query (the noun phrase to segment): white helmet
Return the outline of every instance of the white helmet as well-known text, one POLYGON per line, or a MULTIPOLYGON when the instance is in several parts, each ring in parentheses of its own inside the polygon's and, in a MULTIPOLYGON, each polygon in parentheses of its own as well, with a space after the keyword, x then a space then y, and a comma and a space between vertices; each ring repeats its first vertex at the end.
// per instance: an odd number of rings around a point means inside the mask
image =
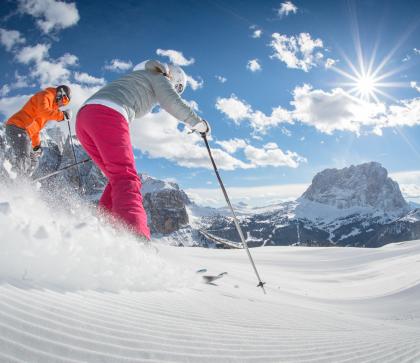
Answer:
POLYGON ((187 79, 185 72, 178 66, 173 64, 169 64, 168 67, 169 73, 169 77, 170 81, 174 87, 178 94, 182 94, 186 87, 187 79))

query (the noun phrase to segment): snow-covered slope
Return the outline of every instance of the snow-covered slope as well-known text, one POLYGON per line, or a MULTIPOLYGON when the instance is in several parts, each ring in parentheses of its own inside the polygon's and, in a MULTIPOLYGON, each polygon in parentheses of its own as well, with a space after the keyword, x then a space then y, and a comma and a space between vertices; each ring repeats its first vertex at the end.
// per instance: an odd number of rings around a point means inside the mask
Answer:
POLYGON ((257 287, 255 278, 244 250, 222 250, 198 248, 180 248, 160 245, 158 254, 135 243, 130 236, 106 227, 78 200, 68 201, 71 207, 68 212, 37 193, 29 186, 0 189, 0 266, 0 362, 320 362, 420 362, 420 241, 392 244, 376 249, 338 248, 270 247, 251 249, 262 278, 267 284, 267 296, 257 287), (203 284, 195 270, 207 268, 209 274, 227 271, 228 275, 213 284, 203 284))

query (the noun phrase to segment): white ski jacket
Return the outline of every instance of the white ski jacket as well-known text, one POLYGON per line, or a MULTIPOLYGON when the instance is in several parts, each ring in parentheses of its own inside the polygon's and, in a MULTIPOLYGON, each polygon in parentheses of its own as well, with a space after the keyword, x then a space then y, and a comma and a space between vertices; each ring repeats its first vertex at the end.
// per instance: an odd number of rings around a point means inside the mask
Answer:
POLYGON ((95 100, 99 100, 110 101, 123 108, 130 122, 135 118, 140 118, 148 113, 158 104, 166 111, 179 120, 184 122, 192 128, 202 120, 192 109, 179 95, 175 90, 166 75, 167 71, 164 65, 154 59, 146 62, 144 70, 138 70, 130 73, 106 85, 88 99, 85 103, 88 104, 95 100))

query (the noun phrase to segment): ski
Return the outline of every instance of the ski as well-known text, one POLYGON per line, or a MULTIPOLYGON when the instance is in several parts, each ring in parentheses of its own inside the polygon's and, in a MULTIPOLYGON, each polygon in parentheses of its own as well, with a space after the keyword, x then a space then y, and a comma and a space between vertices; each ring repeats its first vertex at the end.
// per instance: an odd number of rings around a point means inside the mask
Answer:
POLYGON ((209 284, 221 278, 226 275, 227 275, 227 272, 223 272, 218 275, 206 275, 202 276, 203 279, 205 283, 209 284))

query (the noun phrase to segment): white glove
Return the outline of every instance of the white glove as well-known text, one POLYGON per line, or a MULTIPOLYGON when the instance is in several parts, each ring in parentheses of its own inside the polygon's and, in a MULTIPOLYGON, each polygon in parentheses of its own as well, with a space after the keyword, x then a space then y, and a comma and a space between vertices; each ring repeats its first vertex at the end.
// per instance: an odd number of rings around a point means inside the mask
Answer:
POLYGON ((204 120, 201 120, 201 121, 194 126, 193 126, 192 130, 201 134, 206 134, 207 136, 210 132, 210 126, 208 122, 204 120))
POLYGON ((73 114, 72 110, 68 109, 67 110, 63 110, 64 118, 65 121, 67 121, 71 120, 73 114))

